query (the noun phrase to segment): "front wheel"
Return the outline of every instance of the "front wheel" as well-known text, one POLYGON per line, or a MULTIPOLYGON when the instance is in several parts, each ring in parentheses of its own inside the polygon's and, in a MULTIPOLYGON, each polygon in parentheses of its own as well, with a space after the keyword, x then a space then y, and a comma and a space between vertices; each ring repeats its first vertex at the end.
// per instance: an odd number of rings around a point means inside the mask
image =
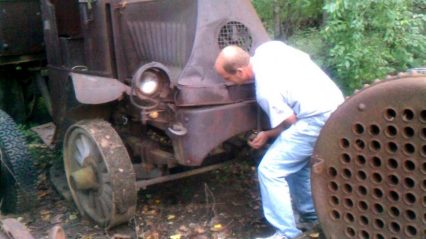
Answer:
POLYGON ((135 215, 136 203, 137 199, 136 180, 134 169, 127 151, 121 139, 117 133, 108 122, 101 120, 88 120, 79 122, 71 126, 66 133, 64 144, 64 163, 67 180, 73 199, 81 214, 86 215, 99 225, 105 227, 111 227, 127 221, 135 215))

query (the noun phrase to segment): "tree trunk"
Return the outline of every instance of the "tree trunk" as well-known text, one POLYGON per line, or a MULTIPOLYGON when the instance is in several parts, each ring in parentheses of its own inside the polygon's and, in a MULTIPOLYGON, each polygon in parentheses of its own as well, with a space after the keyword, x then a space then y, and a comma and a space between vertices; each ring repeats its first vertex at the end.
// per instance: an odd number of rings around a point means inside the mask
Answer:
POLYGON ((274 28, 274 38, 276 39, 280 39, 283 35, 282 23, 281 16, 281 8, 280 4, 278 0, 274 0, 273 5, 273 10, 274 28))

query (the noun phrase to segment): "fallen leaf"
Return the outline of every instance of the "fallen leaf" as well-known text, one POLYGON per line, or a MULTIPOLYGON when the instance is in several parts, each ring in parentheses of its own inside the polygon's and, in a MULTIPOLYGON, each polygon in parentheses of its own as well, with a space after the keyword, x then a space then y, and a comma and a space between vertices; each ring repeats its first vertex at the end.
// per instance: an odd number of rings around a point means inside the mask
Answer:
POLYGON ((77 219, 77 215, 75 214, 70 214, 68 218, 70 219, 68 220, 72 220, 70 221, 75 220, 77 219))
POLYGON ((179 227, 179 231, 186 232, 190 231, 189 230, 189 228, 184 225, 182 225, 179 227))
POLYGON ((319 233, 317 232, 315 233, 313 233, 309 234, 309 237, 314 238, 319 238, 319 233))
POLYGON ((118 234, 114 234, 111 239, 131 239, 131 236, 129 235, 124 234, 120 234, 116 233, 118 234))
POLYGON ((180 234, 177 234, 170 236, 170 239, 181 239, 182 236, 180 234))
POLYGON ((42 210, 41 212, 40 210, 40 215, 42 220, 45 221, 49 221, 50 219, 50 212, 46 210, 42 210))
POLYGON ((211 231, 217 232, 222 230, 223 228, 224 227, 220 224, 215 224, 211 229, 211 231))

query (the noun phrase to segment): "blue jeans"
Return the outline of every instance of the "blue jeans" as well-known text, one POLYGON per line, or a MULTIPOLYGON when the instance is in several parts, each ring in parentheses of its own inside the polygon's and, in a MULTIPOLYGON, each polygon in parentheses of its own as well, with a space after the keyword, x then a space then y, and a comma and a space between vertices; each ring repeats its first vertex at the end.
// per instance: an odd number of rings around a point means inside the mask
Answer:
POLYGON ((300 119, 288 129, 282 132, 268 150, 259 165, 258 172, 264 214, 266 218, 281 234, 291 238, 296 237, 302 233, 296 226, 293 210, 293 206, 298 212, 302 220, 309 221, 317 220, 316 214, 312 199, 310 179, 310 166, 309 162, 318 136, 321 129, 330 114, 323 115, 304 119, 300 119))

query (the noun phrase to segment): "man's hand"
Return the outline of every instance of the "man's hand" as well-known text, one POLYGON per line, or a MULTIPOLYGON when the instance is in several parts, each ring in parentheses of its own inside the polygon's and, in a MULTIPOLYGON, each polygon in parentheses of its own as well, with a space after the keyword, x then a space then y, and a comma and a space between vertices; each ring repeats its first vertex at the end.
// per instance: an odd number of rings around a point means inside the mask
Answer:
POLYGON ((255 149, 259 149, 265 145, 269 138, 268 134, 264 131, 260 131, 253 140, 249 141, 248 142, 248 143, 251 147, 255 149))

